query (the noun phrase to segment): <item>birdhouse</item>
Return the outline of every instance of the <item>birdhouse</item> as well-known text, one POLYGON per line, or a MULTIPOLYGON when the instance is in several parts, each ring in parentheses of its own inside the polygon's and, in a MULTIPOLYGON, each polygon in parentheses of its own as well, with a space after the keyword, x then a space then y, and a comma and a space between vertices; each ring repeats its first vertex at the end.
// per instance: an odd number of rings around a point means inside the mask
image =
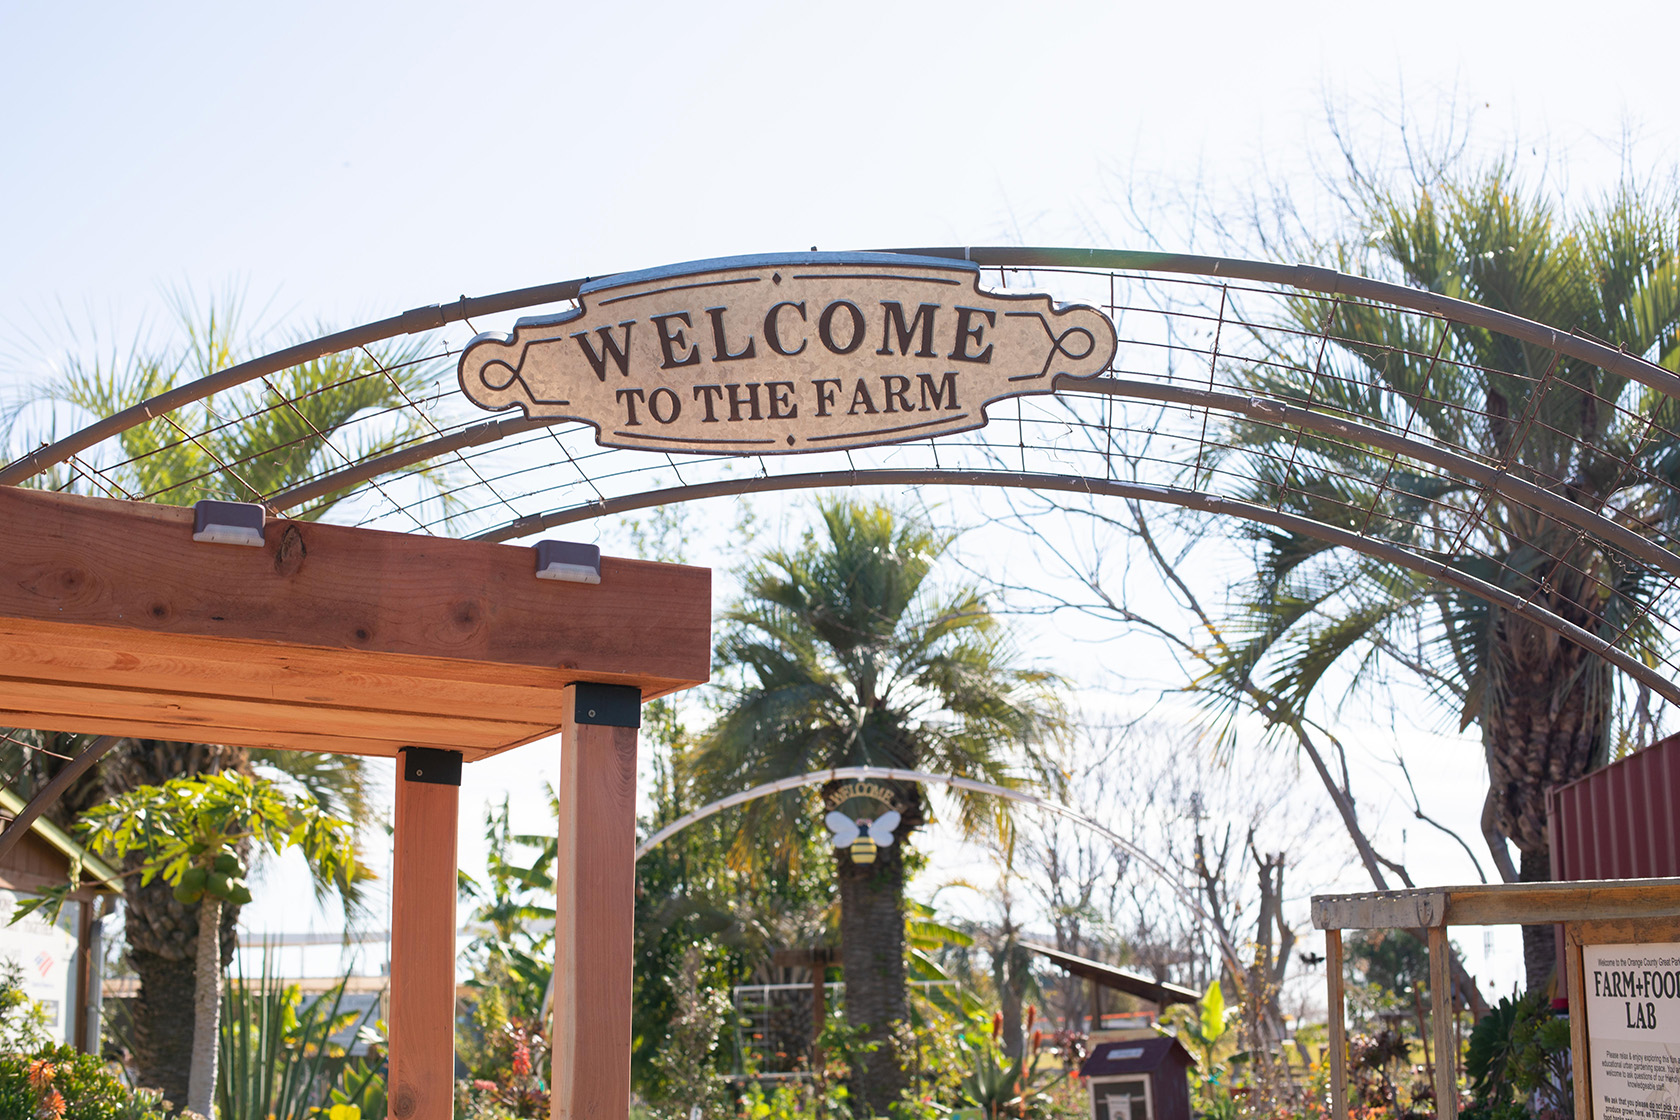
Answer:
POLYGON ((1161 1036, 1096 1043, 1079 1071, 1089 1086, 1092 1120, 1192 1120, 1188 1070, 1196 1062, 1175 1038, 1161 1036))

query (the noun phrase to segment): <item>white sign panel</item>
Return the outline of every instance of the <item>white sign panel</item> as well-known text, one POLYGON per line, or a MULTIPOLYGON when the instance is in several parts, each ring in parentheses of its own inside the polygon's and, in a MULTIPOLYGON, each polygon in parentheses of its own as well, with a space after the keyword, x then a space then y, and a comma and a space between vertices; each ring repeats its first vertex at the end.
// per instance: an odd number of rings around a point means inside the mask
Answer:
POLYGON ((16 964, 20 968, 25 993, 44 1007, 51 1033, 67 1042, 73 1042, 77 940, 66 931, 49 923, 37 912, 12 925, 6 925, 18 897, 9 891, 0 890, 0 959, 16 964))
POLYGON ((1583 946, 1583 968, 1591 1074, 1593 1120, 1651 1120, 1657 1118, 1680 1118, 1680 942, 1583 946))

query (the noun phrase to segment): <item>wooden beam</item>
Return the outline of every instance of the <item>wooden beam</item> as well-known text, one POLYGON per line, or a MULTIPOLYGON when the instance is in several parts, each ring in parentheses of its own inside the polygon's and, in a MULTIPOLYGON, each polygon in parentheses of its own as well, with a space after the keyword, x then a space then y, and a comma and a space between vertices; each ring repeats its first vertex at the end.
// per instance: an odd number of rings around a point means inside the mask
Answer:
POLYGON ((1332 1114, 1338 1120, 1345 1120, 1349 1116, 1347 1096, 1347 1050, 1344 989, 1345 982, 1343 945, 1340 929, 1331 929, 1326 932, 1326 968, 1329 1032, 1327 1061, 1329 1065, 1332 1114))
POLYGON ((635 686, 648 698, 704 682, 710 666, 710 571, 603 557, 599 586, 536 579, 533 549, 289 521, 270 522, 262 548, 194 543, 191 509, 93 499, 0 487, 0 531, 8 541, 0 557, 0 717, 12 726, 389 755, 410 744, 461 750, 471 760, 560 730, 560 690, 578 679, 635 686))
POLYGON ((1312 919, 1316 929, 1403 929, 1425 928, 1443 923, 1447 907, 1447 895, 1441 890, 1409 890, 1386 892, 1372 892, 1350 895, 1314 896, 1312 900, 1312 919))
POLYGON ((570 713, 562 731, 558 849, 556 865, 556 943, 552 1095, 553 1120, 623 1120, 629 1112, 635 870, 635 797, 637 740, 641 697, 634 689, 579 684, 565 690, 570 713))
POLYGON ((439 781, 432 759, 452 752, 406 750, 396 776, 392 877, 391 952, 389 1002, 389 1107, 391 1120, 450 1120, 453 1110, 458 805, 460 756, 455 753, 453 781, 439 781))
POLYGON ((1680 915, 1680 878, 1495 884, 1313 897, 1311 912, 1316 929, 1395 929, 1458 925, 1529 925, 1596 919, 1636 919, 1680 915))
POLYGON ((1437 1116, 1441 1120, 1454 1120, 1458 1115, 1458 1100, 1456 1066, 1456 1043, 1451 975, 1451 957, 1445 926, 1433 926, 1428 929, 1432 1035, 1434 1046, 1435 1085, 1437 1116))

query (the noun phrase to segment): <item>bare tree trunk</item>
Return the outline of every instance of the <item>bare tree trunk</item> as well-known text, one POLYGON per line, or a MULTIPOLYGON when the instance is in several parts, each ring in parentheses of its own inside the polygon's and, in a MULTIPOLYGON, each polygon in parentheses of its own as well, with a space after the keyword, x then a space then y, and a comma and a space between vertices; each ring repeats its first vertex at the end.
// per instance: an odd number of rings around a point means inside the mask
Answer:
POLYGON ((213 1116, 217 1071, 220 1000, 220 937, 221 899, 206 893, 199 907, 199 928, 195 983, 192 1058, 186 1108, 205 1117, 213 1116))

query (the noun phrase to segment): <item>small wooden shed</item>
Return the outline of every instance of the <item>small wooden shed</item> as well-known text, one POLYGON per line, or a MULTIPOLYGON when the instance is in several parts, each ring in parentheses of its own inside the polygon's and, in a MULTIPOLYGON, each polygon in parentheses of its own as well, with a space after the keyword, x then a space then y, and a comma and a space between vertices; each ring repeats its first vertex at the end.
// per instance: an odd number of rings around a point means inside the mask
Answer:
POLYGON ((1191 1120, 1192 1113, 1187 1071, 1196 1061, 1176 1038, 1165 1036, 1105 1041, 1094 1046, 1080 1069, 1080 1075, 1088 1082, 1093 1120, 1191 1120))

